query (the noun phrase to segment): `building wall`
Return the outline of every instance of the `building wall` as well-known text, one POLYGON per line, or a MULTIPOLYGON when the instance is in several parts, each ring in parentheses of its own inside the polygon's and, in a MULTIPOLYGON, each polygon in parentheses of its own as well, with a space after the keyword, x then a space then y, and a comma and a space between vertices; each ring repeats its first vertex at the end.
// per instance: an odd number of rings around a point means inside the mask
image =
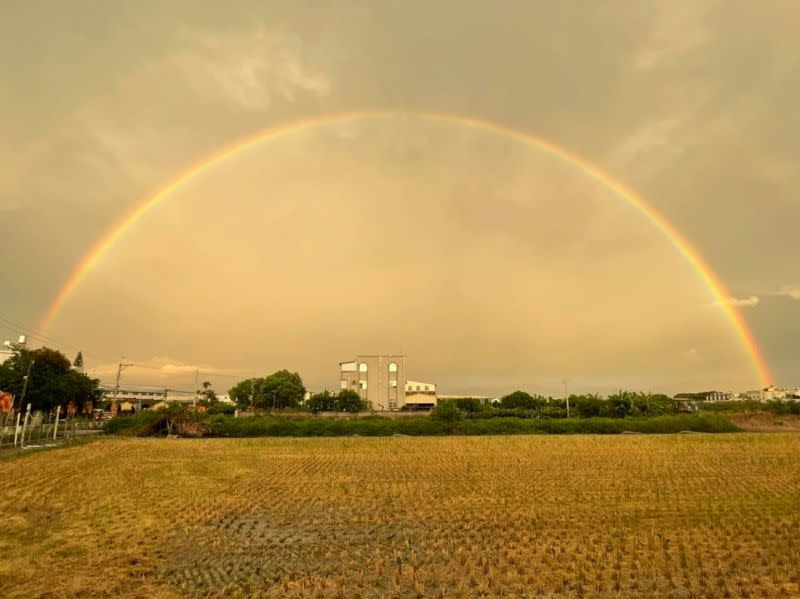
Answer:
POLYGON ((404 356, 374 356, 357 356, 355 361, 340 363, 340 389, 351 389, 357 391, 362 398, 370 402, 374 410, 397 410, 405 405, 406 369, 404 356))
POLYGON ((429 393, 414 392, 412 393, 407 393, 405 401, 407 405, 432 405, 434 408, 438 403, 437 395, 429 393))
POLYGON ((419 381, 407 380, 406 383, 406 394, 415 393, 429 393, 436 394, 436 384, 432 383, 428 383, 419 381))

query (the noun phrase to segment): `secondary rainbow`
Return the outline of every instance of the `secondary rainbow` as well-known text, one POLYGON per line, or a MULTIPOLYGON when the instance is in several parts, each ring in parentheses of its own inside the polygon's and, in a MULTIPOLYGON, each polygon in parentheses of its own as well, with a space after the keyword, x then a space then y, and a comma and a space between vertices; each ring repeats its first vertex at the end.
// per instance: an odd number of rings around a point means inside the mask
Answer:
POLYGON ((733 326, 763 386, 772 382, 772 375, 761 350, 749 326, 738 307, 732 303, 726 287, 700 254, 664 215, 627 186, 614 178, 602 169, 579 156, 542 138, 504 125, 470 116, 443 113, 384 110, 351 112, 330 114, 271 127, 222 147, 179 173, 154 193, 141 201, 109 227, 78 262, 58 292, 42 318, 38 327, 38 333, 45 334, 63 306, 88 274, 119 239, 154 208, 181 187, 210 169, 233 159, 247 151, 274 140, 315 128, 361 120, 394 117, 409 117, 421 120, 445 123, 506 136, 577 167, 587 176, 598 181, 652 221, 689 264, 705 284, 733 326))

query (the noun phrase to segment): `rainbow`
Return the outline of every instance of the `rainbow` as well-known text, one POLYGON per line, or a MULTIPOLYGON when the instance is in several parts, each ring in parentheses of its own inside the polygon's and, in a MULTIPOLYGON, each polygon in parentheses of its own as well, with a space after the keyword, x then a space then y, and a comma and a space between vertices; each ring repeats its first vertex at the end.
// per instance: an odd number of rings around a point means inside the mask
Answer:
POLYGON ((254 148, 283 137, 320 127, 361 120, 391 117, 406 117, 449 124, 506 136, 579 168, 584 174, 602 184, 649 219, 686 260, 709 290, 733 326, 763 385, 772 382, 772 375, 757 341, 738 307, 732 303, 726 287, 700 254, 666 217, 631 189, 597 166, 563 148, 529 133, 474 117, 443 113, 380 110, 330 114, 271 127, 222 147, 179 173, 154 193, 137 204, 111 225, 83 256, 66 279, 40 321, 37 332, 45 334, 66 302, 111 247, 152 210, 176 191, 208 170, 227 162, 254 148))

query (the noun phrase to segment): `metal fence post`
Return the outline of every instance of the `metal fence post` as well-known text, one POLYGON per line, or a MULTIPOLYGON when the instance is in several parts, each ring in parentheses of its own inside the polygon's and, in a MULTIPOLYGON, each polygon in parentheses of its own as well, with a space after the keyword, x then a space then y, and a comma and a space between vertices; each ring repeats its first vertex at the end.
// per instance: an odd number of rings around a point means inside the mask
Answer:
POLYGON ((14 447, 17 447, 18 437, 20 430, 20 412, 17 412, 16 421, 14 432, 14 447))
POLYGON ((23 422, 22 430, 21 432, 20 447, 23 448, 25 447, 25 436, 28 422, 30 418, 31 410, 31 406, 30 402, 27 406, 27 408, 23 422))
POLYGON ((61 407, 60 404, 57 408, 55 416, 54 428, 53 435, 53 440, 56 441, 58 426, 60 414, 61 407))

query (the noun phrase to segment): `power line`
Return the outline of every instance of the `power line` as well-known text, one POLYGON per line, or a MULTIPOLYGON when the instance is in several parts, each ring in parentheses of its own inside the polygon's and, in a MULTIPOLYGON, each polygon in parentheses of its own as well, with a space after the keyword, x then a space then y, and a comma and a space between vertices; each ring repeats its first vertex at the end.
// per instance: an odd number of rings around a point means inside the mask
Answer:
POLYGON ((56 346, 54 349, 66 348, 72 351, 83 353, 84 358, 89 358, 95 361, 106 361, 106 358, 100 358, 95 355, 86 354, 83 349, 58 341, 51 337, 39 333, 33 328, 24 326, 0 316, 0 327, 1 327, 15 334, 23 333, 28 337, 41 342, 45 345, 56 346))
MULTIPOLYGON (((0 315, 0 327, 14 334, 22 333, 29 337, 49 345, 54 345, 53 349, 68 349, 72 351, 82 353, 85 358, 97 363, 114 363, 112 358, 102 358, 94 354, 87 354, 83 349, 57 340, 47 335, 40 333, 32 327, 24 326, 0 315)), ((197 375, 204 375, 213 378, 235 379, 240 381, 259 377, 251 372, 244 372, 240 374, 222 373, 195 368, 197 375)), ((130 366, 139 369, 154 370, 174 376, 191 374, 191 367, 187 367, 187 372, 173 372, 165 371, 163 366, 151 365, 134 359, 130 366)), ((86 370, 96 370, 92 368, 86 370)))

